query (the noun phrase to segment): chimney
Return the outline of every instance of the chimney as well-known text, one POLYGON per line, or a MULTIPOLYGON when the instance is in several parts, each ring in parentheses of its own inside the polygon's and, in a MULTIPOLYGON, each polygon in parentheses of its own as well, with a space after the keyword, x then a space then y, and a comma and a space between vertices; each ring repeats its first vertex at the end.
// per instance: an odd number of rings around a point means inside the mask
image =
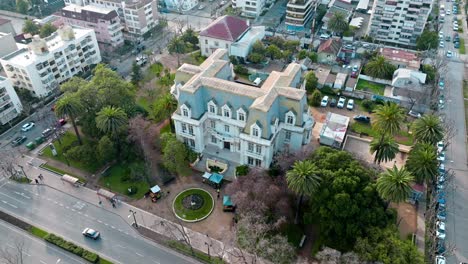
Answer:
POLYGON ((57 31, 60 37, 63 41, 68 41, 75 38, 73 29, 71 26, 67 25, 62 25, 57 31))
POLYGON ((48 52, 47 44, 45 40, 40 38, 39 35, 34 35, 31 43, 28 45, 30 50, 35 54, 38 55, 40 55, 48 52))

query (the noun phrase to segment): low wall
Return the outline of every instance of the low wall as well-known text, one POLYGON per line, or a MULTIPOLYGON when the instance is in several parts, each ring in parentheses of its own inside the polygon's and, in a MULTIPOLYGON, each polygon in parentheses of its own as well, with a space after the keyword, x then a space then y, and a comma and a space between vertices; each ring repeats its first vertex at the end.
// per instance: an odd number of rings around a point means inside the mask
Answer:
POLYGON ((377 83, 387 85, 391 85, 391 80, 387 80, 383 79, 375 78, 362 74, 361 73, 358 77, 358 80, 361 79, 377 83))

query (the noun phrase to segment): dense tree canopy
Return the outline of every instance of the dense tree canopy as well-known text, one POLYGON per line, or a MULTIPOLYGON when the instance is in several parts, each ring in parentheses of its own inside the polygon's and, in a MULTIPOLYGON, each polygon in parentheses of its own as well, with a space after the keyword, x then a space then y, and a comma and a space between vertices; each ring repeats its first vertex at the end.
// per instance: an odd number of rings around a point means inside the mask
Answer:
POLYGON ((439 39, 437 32, 433 31, 426 30, 417 38, 416 43, 416 47, 418 50, 422 50, 437 49, 438 45, 439 39))
POLYGON ((391 80, 394 72, 397 68, 385 59, 385 57, 379 55, 374 57, 366 64, 366 65, 364 69, 365 74, 366 74, 374 78, 384 79, 388 79, 391 80))

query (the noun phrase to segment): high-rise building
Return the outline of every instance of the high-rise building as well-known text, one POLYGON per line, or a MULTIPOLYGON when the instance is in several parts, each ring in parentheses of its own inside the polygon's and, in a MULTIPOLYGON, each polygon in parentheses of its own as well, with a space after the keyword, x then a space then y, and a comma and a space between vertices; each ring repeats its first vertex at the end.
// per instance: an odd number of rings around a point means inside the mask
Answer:
POLYGON ((246 17, 255 18, 259 16, 264 10, 267 3, 267 1, 265 0, 232 0, 232 7, 240 9, 241 13, 242 16, 246 17))
POLYGON ((290 0, 287 5, 285 23, 288 31, 302 31, 306 30, 306 25, 311 20, 314 10, 316 4, 316 0, 290 0))
POLYGON ((157 0, 137 0, 139 1, 131 0, 64 0, 66 5, 73 4, 84 6, 87 5, 102 7, 115 10, 120 18, 121 22, 124 27, 123 31, 125 39, 134 40, 139 38, 154 27, 157 23, 157 0))
POLYGON ((101 57, 94 30, 74 26, 72 27, 67 25, 60 28, 49 37, 42 39, 36 35, 29 45, 17 44, 21 48, 1 58, 0 61, 5 71, 7 76, 13 83, 14 87, 30 90, 34 96, 41 97, 47 96, 57 91, 59 84, 78 74, 84 73, 89 70, 91 65, 101 62, 101 57))
POLYGON ((422 33, 424 29, 432 8, 433 0, 374 0, 373 10, 368 30, 368 35, 374 38, 374 40, 390 45, 408 47, 412 47, 416 46, 416 40, 422 33))
POLYGON ((20 114, 22 110, 22 105, 19 98, 16 93, 14 89, 10 80, 4 77, 0 76, 0 124, 5 125, 20 114))

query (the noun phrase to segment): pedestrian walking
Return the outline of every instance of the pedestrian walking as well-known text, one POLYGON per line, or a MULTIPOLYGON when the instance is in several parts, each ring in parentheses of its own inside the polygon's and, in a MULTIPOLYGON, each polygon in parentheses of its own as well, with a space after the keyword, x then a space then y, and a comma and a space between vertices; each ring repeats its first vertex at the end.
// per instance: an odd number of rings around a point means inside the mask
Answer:
POLYGON ((114 208, 116 208, 116 206, 115 202, 112 202, 113 209, 114 208))
POLYGON ((217 199, 221 198, 220 197, 220 189, 217 189, 217 199))
POLYGON ((43 175, 41 174, 38 176, 41 181, 43 181, 43 175))
POLYGON ((39 183, 38 179, 35 179, 35 183, 38 184, 39 184, 39 183))

